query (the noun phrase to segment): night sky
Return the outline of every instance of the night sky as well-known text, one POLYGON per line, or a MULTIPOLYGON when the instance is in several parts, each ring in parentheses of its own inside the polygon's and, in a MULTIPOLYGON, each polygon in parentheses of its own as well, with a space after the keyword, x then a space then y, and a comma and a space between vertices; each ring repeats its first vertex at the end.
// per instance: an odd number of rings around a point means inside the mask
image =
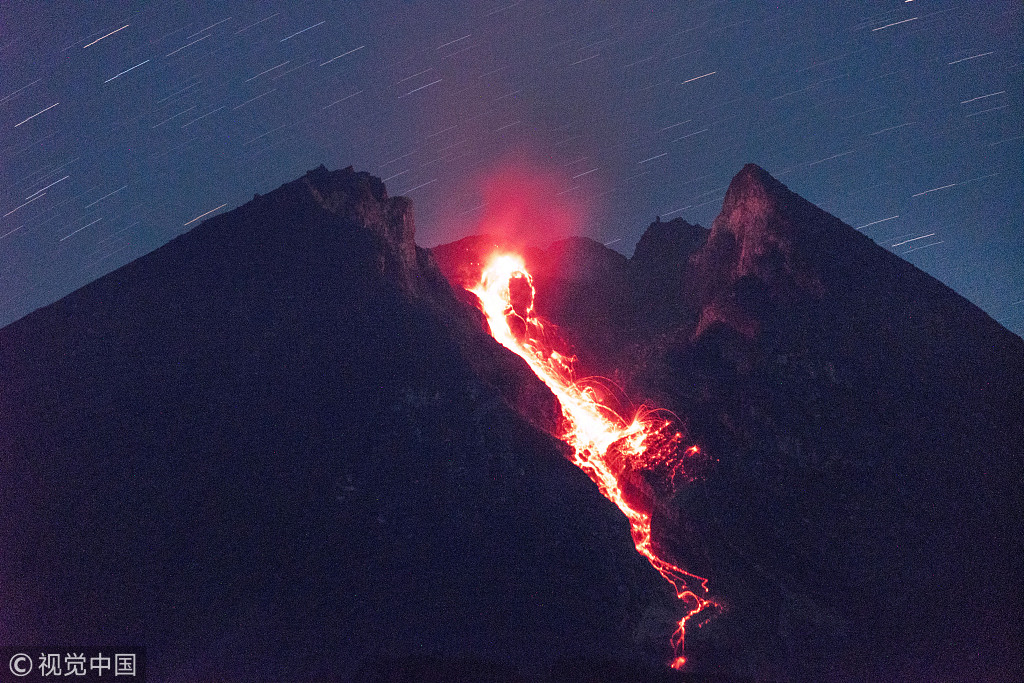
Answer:
POLYGON ((948 284, 1016 333, 1024 335, 1024 125, 1024 6, 1019 0, 843 2, 724 2, 361 2, 12 2, 0 7, 0 320, 4 325, 199 225, 197 217, 225 212, 318 166, 364 170, 384 178, 390 193, 414 198, 419 245, 434 246, 478 231, 507 183, 552 213, 552 235, 572 229, 628 254, 655 215, 711 225, 731 177, 748 161, 759 164, 795 191, 948 284))

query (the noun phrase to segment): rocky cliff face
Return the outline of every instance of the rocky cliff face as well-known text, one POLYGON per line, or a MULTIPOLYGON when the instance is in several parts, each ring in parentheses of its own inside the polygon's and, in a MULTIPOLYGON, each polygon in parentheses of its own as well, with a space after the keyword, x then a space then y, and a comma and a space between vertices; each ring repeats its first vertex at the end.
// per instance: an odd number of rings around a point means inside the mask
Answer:
MULTIPOLYGON (((698 482, 676 492, 677 523, 655 519, 654 532, 689 567, 707 577, 729 610, 686 638, 694 666, 757 678, 948 680, 1014 680, 1022 671, 1019 649, 1022 576, 1022 445, 1024 441, 1024 342, 945 286, 798 196, 758 167, 749 164, 736 175, 710 231, 678 221, 652 223, 628 261, 605 255, 599 243, 560 244, 530 257, 541 269, 537 300, 542 314, 559 324, 581 358, 583 370, 613 377, 634 400, 650 400, 677 413, 714 463, 698 482), (588 279, 559 270, 568 250, 611 265, 588 279)), ((448 246, 435 250, 443 270, 453 272, 448 246)))
POLYGON ((372 680, 460 672, 469 680, 521 676, 545 681, 551 666, 578 660, 585 669, 610 658, 623 668, 657 666, 666 654, 675 597, 632 548, 627 523, 558 449, 555 400, 524 364, 485 335, 479 313, 458 300, 427 251, 415 247, 411 206, 368 174, 320 169, 200 226, 132 263, 0 331, 0 644, 140 643, 148 647, 149 674, 156 680, 372 680))

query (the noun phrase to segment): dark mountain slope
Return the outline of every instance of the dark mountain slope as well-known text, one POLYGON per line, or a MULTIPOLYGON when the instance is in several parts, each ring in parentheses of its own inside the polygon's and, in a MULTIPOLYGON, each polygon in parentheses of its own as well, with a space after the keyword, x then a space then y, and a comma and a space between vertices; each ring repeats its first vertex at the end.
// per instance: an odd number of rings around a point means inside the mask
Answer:
POLYGON ((722 589, 749 603, 751 630, 771 635, 791 667, 802 667, 813 678, 836 669, 852 674, 863 667, 879 675, 924 680, 1012 680, 1021 673, 1019 623, 1022 565, 1022 459, 1024 436, 1024 343, 959 295, 793 193, 758 167, 749 165, 735 177, 706 244, 687 264, 702 288, 697 328, 684 327, 687 337, 656 345, 633 379, 690 419, 692 432, 719 457, 719 467, 707 482, 705 503, 685 506, 722 542, 711 544, 724 571, 722 589))
POLYGON ((625 520, 561 454, 550 435, 558 415, 553 398, 520 361, 484 335, 478 313, 458 302, 426 251, 415 248, 410 205, 367 174, 319 169, 198 228, 0 332, 0 642, 14 644, 141 643, 148 647, 151 680, 370 680, 393 662, 467 660, 460 670, 541 672, 560 658, 649 663, 666 657, 674 599, 669 589, 633 550, 625 520))

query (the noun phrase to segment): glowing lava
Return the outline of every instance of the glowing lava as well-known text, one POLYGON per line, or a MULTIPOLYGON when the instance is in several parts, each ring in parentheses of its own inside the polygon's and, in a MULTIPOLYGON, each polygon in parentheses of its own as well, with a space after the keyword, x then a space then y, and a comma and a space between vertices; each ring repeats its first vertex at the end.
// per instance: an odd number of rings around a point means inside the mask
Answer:
POLYGON ((686 626, 691 617, 707 609, 718 609, 719 605, 708 596, 707 580, 682 569, 664 557, 651 539, 651 504, 638 489, 635 476, 645 469, 669 466, 673 478, 681 473, 683 457, 699 452, 695 445, 680 453, 681 434, 672 429, 671 422, 642 406, 628 422, 604 403, 594 387, 584 385, 574 378, 574 358, 558 351, 556 331, 536 314, 534 307, 534 285, 521 257, 510 254, 498 254, 490 257, 483 270, 479 283, 468 290, 479 298, 493 337, 504 346, 523 358, 559 400, 564 418, 564 433, 560 436, 571 448, 573 462, 593 480, 603 495, 615 504, 628 518, 636 548, 673 587, 687 609, 672 637, 674 657, 670 664, 674 669, 682 668, 686 661, 683 651, 686 626))

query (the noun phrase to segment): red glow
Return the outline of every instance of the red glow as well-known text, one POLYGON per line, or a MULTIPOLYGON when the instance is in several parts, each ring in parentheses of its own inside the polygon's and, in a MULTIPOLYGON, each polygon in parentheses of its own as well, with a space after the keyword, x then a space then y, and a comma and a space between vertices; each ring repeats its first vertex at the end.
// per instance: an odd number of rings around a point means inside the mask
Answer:
POLYGON ((685 665, 684 640, 688 620, 703 610, 720 608, 708 595, 707 580, 684 570, 665 557, 651 540, 652 501, 648 501, 628 475, 655 467, 669 467, 673 476, 681 473, 684 458, 699 452, 697 445, 680 452, 681 436, 667 419, 643 406, 628 421, 607 406, 593 386, 585 385, 575 378, 574 367, 575 359, 557 351, 557 331, 537 315, 533 305, 534 285, 521 257, 513 254, 495 254, 485 264, 479 283, 468 289, 479 298, 493 338, 522 358, 558 398, 563 412, 565 428, 561 437, 572 449, 572 461, 593 480, 603 495, 615 504, 628 518, 635 547, 673 587, 686 609, 671 640, 674 653, 670 666, 678 670, 685 665))
POLYGON ((452 241, 460 236, 474 234, 500 235, 502 242, 520 248, 530 245, 543 245, 573 235, 585 234, 588 216, 594 210, 592 194, 570 191, 575 186, 571 175, 541 154, 521 151, 507 155, 463 180, 457 194, 470 194, 475 197, 476 207, 458 207, 453 203, 446 205, 440 224, 446 226, 443 241, 452 241))
POLYGON ((582 209, 565 195, 559 195, 558 191, 567 184, 555 171, 522 160, 506 162, 482 179, 484 210, 481 222, 482 232, 502 235, 505 240, 518 244, 545 243, 577 232, 582 220, 582 209))

